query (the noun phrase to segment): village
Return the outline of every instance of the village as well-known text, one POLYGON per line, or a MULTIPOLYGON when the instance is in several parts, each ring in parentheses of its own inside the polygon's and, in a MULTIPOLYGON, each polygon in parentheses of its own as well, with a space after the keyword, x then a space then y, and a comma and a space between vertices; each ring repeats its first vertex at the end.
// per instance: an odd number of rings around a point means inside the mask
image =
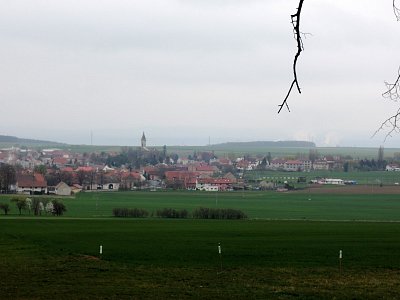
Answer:
MULTIPOLYGON (((140 147, 122 149, 120 153, 80 153, 59 149, 45 149, 37 150, 14 147, 6 149, 0 149, 0 164, 11 166, 15 171, 15 179, 3 185, 2 192, 28 194, 41 194, 70 195, 82 191, 107 191, 144 190, 179 189, 209 191, 230 191, 248 189, 248 182, 243 174, 257 170, 264 170, 292 172, 310 172, 318 170, 342 170, 349 166, 349 161, 339 156, 330 156, 318 157, 311 150, 308 160, 303 157, 287 159, 280 157, 244 155, 233 159, 226 157, 218 157, 212 152, 198 152, 182 157, 174 153, 169 154, 165 145, 162 151, 148 147, 144 132, 140 141, 140 147)), ((319 179, 312 182, 321 184, 346 184, 350 183, 339 179, 319 179)), ((256 189, 270 189, 279 188, 278 182, 269 181, 256 185, 256 189)), ((386 164, 385 160, 386 171, 393 171, 400 170, 396 164, 386 164)), ((301 176, 292 179, 301 180, 301 176)))

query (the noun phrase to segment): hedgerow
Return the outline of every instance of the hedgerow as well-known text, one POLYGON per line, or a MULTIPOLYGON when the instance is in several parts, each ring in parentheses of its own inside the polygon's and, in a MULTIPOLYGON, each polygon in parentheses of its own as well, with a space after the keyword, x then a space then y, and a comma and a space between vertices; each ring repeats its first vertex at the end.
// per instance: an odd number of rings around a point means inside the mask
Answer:
POLYGON ((187 210, 186 209, 180 210, 178 210, 170 208, 164 208, 164 209, 156 211, 156 215, 157 217, 166 218, 188 218, 189 214, 187 210))
POLYGON ((147 210, 136 208, 131 209, 127 208, 114 208, 113 211, 113 215, 116 217, 124 217, 139 218, 146 217, 150 214, 149 213, 147 210))
POLYGON ((239 210, 232 209, 216 208, 207 208, 201 207, 196 209, 195 209, 192 214, 193 218, 198 219, 243 219, 247 218, 247 215, 243 212, 239 210))
MULTIPOLYGON (((201 207, 194 210, 190 216, 189 212, 185 209, 179 210, 171 208, 165 208, 157 210, 154 215, 160 218, 180 218, 178 219, 188 218, 191 216, 195 219, 246 219, 247 215, 240 210, 223 208, 207 208, 201 207)), ((116 217, 124 217, 141 218, 149 216, 149 212, 143 209, 135 208, 131 209, 127 208, 113 208, 113 215, 116 217)), ((153 212, 150 216, 153 217, 153 212)))

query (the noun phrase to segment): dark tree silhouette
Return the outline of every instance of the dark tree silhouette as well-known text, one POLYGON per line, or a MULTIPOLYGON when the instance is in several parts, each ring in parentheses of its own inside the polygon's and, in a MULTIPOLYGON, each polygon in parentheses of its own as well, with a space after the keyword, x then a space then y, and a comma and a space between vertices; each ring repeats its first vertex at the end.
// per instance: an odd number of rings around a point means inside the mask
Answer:
POLYGON ((297 51, 294 58, 293 67, 293 75, 294 77, 287 94, 283 101, 279 106, 278 114, 279 114, 285 105, 289 112, 290 110, 287 101, 291 93, 294 86, 296 86, 297 89, 300 94, 301 90, 298 81, 296 67, 297 69, 297 62, 298 58, 303 50, 303 44, 301 36, 300 26, 301 12, 304 1, 305 0, 299 0, 299 3, 296 14, 291 15, 291 21, 293 28, 294 33, 294 37, 297 43, 297 51))
MULTIPOLYGON (((385 141, 389 137, 391 137, 393 133, 400 133, 399 121, 400 123, 400 107, 395 111, 397 112, 385 120, 374 134, 375 136, 379 132, 384 130, 388 130, 388 131, 385 137, 385 141)), ((397 78, 394 83, 390 83, 386 82, 385 83, 387 90, 381 95, 385 98, 395 102, 399 102, 400 98, 400 69, 399 67, 397 78)))
POLYGON ((396 17, 397 21, 400 21, 400 9, 396 4, 396 0, 393 0, 392 6, 393 4, 393 10, 396 17))
MULTIPOLYGON (((385 141, 389 137, 391 137, 393 133, 400 133, 400 128, 399 124, 400 120, 400 107, 395 111, 397 112, 385 120, 374 134, 375 136, 379 132, 384 130, 388 130, 388 131, 385 137, 385 141)), ((386 90, 382 95, 385 98, 391 101, 399 102, 400 98, 400 68, 399 66, 397 77, 393 83, 385 82, 386 90)), ((394 14, 397 20, 400 21, 400 9, 398 5, 397 0, 393 0, 392 5, 394 14)))
MULTIPOLYGON (((297 75, 297 62, 300 55, 304 48, 301 36, 305 34, 300 31, 300 26, 301 14, 304 0, 299 0, 296 14, 291 14, 291 22, 293 26, 294 35, 297 45, 297 51, 294 58, 293 65, 293 81, 292 81, 288 92, 279 107, 278 114, 285 106, 290 113, 289 105, 287 101, 292 91, 294 86, 296 86, 298 92, 301 93, 297 75)), ((397 111, 391 116, 385 120, 374 134, 374 135, 383 130, 389 130, 385 138, 391 137, 393 133, 400 133, 400 106, 397 111)), ((395 102, 400 102, 400 66, 397 75, 397 76, 393 83, 385 82, 386 90, 382 95, 385 98, 395 102)), ((393 12, 398 22, 400 20, 400 6, 398 2, 400 0, 392 0, 393 12)))

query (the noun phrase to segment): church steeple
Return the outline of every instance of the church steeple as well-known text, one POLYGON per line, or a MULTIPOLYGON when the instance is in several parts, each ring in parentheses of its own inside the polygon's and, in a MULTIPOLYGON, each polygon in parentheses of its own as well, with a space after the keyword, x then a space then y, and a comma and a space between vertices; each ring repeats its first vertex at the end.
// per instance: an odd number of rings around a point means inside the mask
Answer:
POLYGON ((146 148, 146 140, 145 133, 143 132, 141 140, 141 146, 142 148, 146 148))

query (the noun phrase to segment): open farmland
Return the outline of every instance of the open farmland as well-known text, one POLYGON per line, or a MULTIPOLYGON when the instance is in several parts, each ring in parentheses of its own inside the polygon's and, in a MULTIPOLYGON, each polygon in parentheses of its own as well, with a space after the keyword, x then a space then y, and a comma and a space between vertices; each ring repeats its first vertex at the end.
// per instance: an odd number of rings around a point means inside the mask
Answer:
MULTIPOLYGON (((281 193, 275 192, 190 192, 186 191, 178 192, 121 192, 99 193, 83 193, 74 198, 65 198, 64 202, 68 210, 64 217, 95 218, 112 218, 112 208, 140 208, 148 210, 150 213, 162 208, 186 209, 190 212, 199 207, 211 207, 240 209, 252 219, 289 219, 312 220, 362 220, 385 221, 400 221, 400 198, 398 193, 390 194, 379 194, 383 188, 375 187, 366 187, 358 193, 343 193, 340 187, 333 187, 325 191, 325 187, 308 189, 298 192, 281 193)), ((12 204, 11 216, 18 217, 16 206, 12 204)), ((342 187, 348 190, 355 187, 342 187)), ((23 216, 30 216, 25 213, 23 216)))
MULTIPOLYGON (((371 299, 381 298, 394 299, 400 294, 400 200, 398 194, 326 193, 311 189, 296 193, 259 192, 235 192, 217 193, 195 192, 139 192, 83 193, 76 197, 63 200, 69 210, 64 217, 18 215, 14 206, 10 216, 0 216, 0 274, 2 284, 0 298, 43 299, 51 295, 59 299, 125 299, 202 298, 241 299, 342 298, 371 299), (251 219, 239 221, 218 220, 124 219, 112 217, 111 210, 115 207, 139 207, 151 211, 166 207, 191 210, 199 206, 236 208, 244 211, 251 219), (344 255, 340 272, 338 256, 339 250, 343 250, 344 255), (222 255, 220 260, 217 249, 218 242, 222 247, 222 255), (103 245, 103 255, 99 254, 99 245, 103 245)), ((6 201, 8 197, 2 196, 0 202, 6 201)))
POLYGON ((57 299, 130 298, 138 299, 171 298, 220 298, 224 299, 241 298, 350 298, 384 298, 395 299, 400 292, 400 223, 320 222, 288 221, 136 220, 105 220, 87 219, 83 220, 47 219, 28 220, 0 219, 0 241, 2 256, 0 263, 0 275, 2 279, 0 298, 43 299, 51 295, 57 299), (344 252, 343 269, 339 272, 338 257, 339 248, 344 252), (222 245, 222 269, 217 249, 218 242, 222 245), (99 257, 99 245, 103 245, 103 257, 99 257))

